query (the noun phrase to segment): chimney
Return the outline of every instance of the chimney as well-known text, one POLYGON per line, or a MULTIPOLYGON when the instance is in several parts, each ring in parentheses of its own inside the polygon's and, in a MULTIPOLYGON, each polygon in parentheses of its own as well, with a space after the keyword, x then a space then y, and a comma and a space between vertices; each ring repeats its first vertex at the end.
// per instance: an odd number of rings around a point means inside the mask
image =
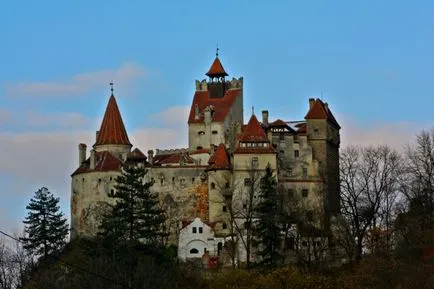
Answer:
POLYGON ((153 158, 154 154, 153 150, 148 150, 148 161, 152 166, 153 162, 153 158))
POLYGON ((262 113, 262 121, 263 125, 268 126, 268 118, 269 114, 268 110, 263 110, 262 113))
POLYGON ((205 108, 204 113, 204 122, 207 124, 211 123, 211 109, 209 106, 205 108))
POLYGON ((315 99, 313 98, 309 98, 309 108, 310 110, 313 106, 315 102, 315 99))
POLYGON ((200 117, 200 113, 199 109, 198 104, 195 104, 194 111, 195 115, 195 119, 199 119, 200 117))
POLYGON ((81 143, 78 145, 79 149, 79 167, 86 159, 86 151, 87 147, 86 144, 81 143))
POLYGON ((97 131, 96 132, 96 141, 98 141, 99 133, 101 132, 97 131))
POLYGON ((90 165, 89 169, 94 170, 95 168, 95 151, 93 148, 90 152, 90 165))

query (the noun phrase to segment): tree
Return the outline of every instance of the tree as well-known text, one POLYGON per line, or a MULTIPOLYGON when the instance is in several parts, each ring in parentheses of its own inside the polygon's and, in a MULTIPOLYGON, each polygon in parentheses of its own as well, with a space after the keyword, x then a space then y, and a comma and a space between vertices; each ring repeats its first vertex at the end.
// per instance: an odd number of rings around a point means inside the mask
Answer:
POLYGON ((279 225, 279 219, 277 184, 275 176, 274 177, 270 166, 266 166, 265 174, 260 181, 260 186, 259 203, 255 210, 257 218, 255 222, 255 242, 259 244, 258 254, 261 258, 261 264, 266 266, 273 267, 277 265, 277 263, 281 258, 279 251, 279 244, 281 240, 280 236, 281 232, 281 228, 279 225))
POLYGON ((125 165, 122 169, 121 175, 116 178, 115 192, 109 194, 109 197, 114 199, 114 203, 104 217, 100 229, 100 235, 119 245, 138 244, 144 244, 151 248, 161 247, 167 235, 165 231, 165 216, 163 211, 159 205, 158 195, 149 191, 154 181, 145 182, 144 178, 147 172, 146 170, 140 167, 131 165, 125 165))
POLYGON ((398 182, 401 170, 401 159, 399 154, 394 150, 386 146, 379 146, 359 147, 349 146, 341 152, 340 160, 341 192, 342 213, 350 225, 352 236, 356 241, 356 260, 360 260, 362 255, 364 243, 369 229, 373 229, 381 226, 386 230, 390 228, 392 214, 398 188, 398 182))
POLYGON ((51 192, 46 188, 42 187, 34 195, 26 209, 29 210, 28 215, 23 222, 25 225, 25 237, 20 238, 24 245, 24 249, 33 254, 48 256, 50 254, 60 251, 65 244, 68 231, 68 225, 63 213, 60 210, 58 205, 59 201, 59 198, 55 198, 51 192))

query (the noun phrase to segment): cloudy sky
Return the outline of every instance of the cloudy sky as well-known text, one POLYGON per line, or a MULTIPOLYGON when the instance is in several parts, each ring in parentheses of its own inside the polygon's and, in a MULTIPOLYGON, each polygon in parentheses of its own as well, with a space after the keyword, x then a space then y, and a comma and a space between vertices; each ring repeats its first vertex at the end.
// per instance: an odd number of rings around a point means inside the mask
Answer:
POLYGON ((267 107, 271 119, 279 117, 288 120, 302 119, 307 111, 309 96, 321 97, 328 102, 342 126, 343 145, 387 143, 398 149, 411 140, 416 132, 432 126, 434 99, 434 2, 418 0, 312 1, 98 1, 41 1, 3 1, 0 10, 0 229, 13 232, 22 228, 21 221, 25 215, 25 207, 33 193, 44 185, 61 198, 62 210, 69 216, 70 175, 78 163, 77 143, 84 142, 91 146, 109 97, 109 81, 114 80, 115 92, 131 141, 143 151, 153 148, 185 147, 187 143, 186 133, 186 116, 193 96, 195 79, 203 79, 214 57, 216 45, 220 48, 220 59, 230 76, 245 78, 245 113, 248 118, 253 104, 256 112, 267 107))

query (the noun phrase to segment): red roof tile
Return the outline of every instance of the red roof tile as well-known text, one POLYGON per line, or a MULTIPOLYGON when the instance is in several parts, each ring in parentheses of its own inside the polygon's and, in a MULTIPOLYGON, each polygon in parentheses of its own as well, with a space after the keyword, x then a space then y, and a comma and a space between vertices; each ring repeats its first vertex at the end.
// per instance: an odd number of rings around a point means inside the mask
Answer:
POLYGON ((244 129, 241 136, 240 141, 243 142, 268 142, 268 139, 266 134, 264 130, 261 126, 255 115, 253 114, 250 119, 247 125, 244 129))
POLYGON ((231 89, 226 91, 223 98, 210 98, 209 91, 196 91, 194 95, 193 101, 191 107, 188 123, 200 123, 204 121, 204 114, 203 112, 206 107, 212 105, 214 108, 214 112, 212 116, 213 121, 219 122, 223 122, 230 109, 233 105, 237 97, 241 95, 241 89, 231 89), (200 113, 199 118, 195 119, 195 106, 197 105, 200 113))
POLYGON ((93 146, 100 145, 116 144, 127 145, 131 145, 118 107, 114 96, 111 94, 104 116, 95 145, 93 146))
POLYGON ((200 149, 199 149, 189 152, 189 155, 202 154, 208 154, 210 153, 210 149, 204 148, 200 149))
MULTIPOLYGON (((171 154, 156 155, 154 158, 153 164, 156 165, 161 165, 165 164, 166 165, 175 164, 179 164, 181 159, 182 154, 180 153, 169 153, 171 154)), ((185 163, 190 164, 194 164, 194 159, 191 158, 188 154, 184 154, 184 159, 185 163)))
POLYGON ((326 119, 336 125, 340 128, 340 127, 336 120, 331 111, 320 99, 316 99, 314 103, 308 112, 305 117, 305 119, 326 119))
POLYGON ((207 76, 212 77, 220 77, 229 75, 225 72, 225 71, 218 57, 216 57, 211 66, 209 70, 206 74, 207 76))
POLYGON ((213 155, 210 158, 208 162, 210 166, 209 168, 212 169, 229 169, 230 167, 230 162, 229 157, 224 144, 222 142, 217 148, 213 155))
POLYGON ((85 162, 84 161, 82 166, 77 169, 72 175, 73 176, 74 175, 95 171, 119 171, 122 164, 122 161, 117 158, 107 151, 103 151, 101 152, 96 152, 95 155, 95 168, 94 170, 90 170, 89 168, 90 164, 90 158, 88 158, 85 162))
POLYGON ((147 159, 146 155, 137 148, 136 148, 128 154, 128 158, 130 159, 139 160, 145 160, 147 159))

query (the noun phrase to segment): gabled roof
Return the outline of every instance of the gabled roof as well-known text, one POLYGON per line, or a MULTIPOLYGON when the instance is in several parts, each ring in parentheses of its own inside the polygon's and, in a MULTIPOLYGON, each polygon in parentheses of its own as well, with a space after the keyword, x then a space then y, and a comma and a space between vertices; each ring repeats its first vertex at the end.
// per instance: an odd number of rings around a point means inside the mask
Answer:
POLYGON ((122 163, 122 161, 107 151, 103 151, 101 152, 95 152, 95 169, 93 170, 90 169, 90 158, 89 158, 74 172, 73 172, 72 176, 79 174, 95 171, 119 171, 121 167, 122 163))
POLYGON ((163 165, 179 164, 182 157, 183 159, 184 157, 184 162, 187 164, 195 164, 194 159, 193 159, 187 154, 182 155, 182 153, 181 152, 177 152, 175 153, 157 155, 154 157, 153 164, 158 166, 163 165))
POLYGON ((274 121, 270 123, 269 122, 268 128, 279 128, 283 127, 287 128, 290 132, 295 132, 295 130, 288 125, 288 123, 280 119, 278 119, 274 121))
POLYGON ((101 145, 119 144, 122 145, 131 145, 118 107, 117 103, 113 94, 110 97, 104 116, 99 132, 98 136, 94 145, 94 146, 101 145))
POLYGON ((250 119, 247 125, 244 129, 240 138, 241 143, 242 142, 268 142, 268 139, 266 134, 264 130, 261 126, 255 115, 253 114, 250 119))
POLYGON ((305 119, 326 119, 340 128, 340 126, 333 115, 331 111, 320 99, 316 99, 311 107, 305 117, 305 119))
POLYGON ((134 160, 145 161, 147 159, 146 155, 137 148, 134 149, 134 150, 129 153, 128 154, 128 158, 134 160))
POLYGON ((196 91, 194 95, 193 100, 191 107, 189 116, 188 123, 202 123, 204 120, 204 109, 208 106, 214 106, 214 111, 212 115, 212 120, 216 122, 223 122, 229 112, 231 108, 235 102, 236 98, 241 95, 242 91, 241 89, 231 89, 227 90, 222 98, 210 98, 209 91, 196 91), (196 104, 199 110, 199 116, 197 119, 195 116, 195 110, 196 104))
POLYGON ((228 75, 225 71, 218 57, 217 55, 211 66, 209 70, 206 74, 207 76, 212 77, 219 77, 228 76, 228 75))
POLYGON ((221 143, 217 148, 213 155, 210 158, 208 162, 209 164, 209 169, 213 170, 226 169, 230 169, 230 161, 229 156, 223 143, 221 143))

